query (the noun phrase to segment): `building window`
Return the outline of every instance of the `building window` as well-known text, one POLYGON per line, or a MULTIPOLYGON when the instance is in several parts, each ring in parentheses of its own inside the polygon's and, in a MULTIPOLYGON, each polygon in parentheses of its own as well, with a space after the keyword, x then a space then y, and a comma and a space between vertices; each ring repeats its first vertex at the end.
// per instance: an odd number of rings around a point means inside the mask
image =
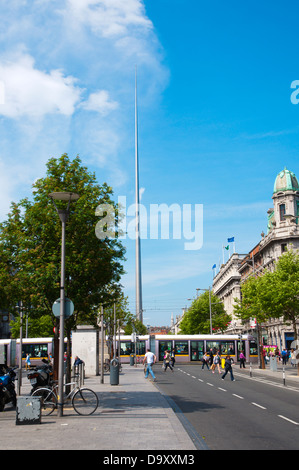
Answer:
POLYGON ((281 204, 279 207, 280 221, 286 220, 284 218, 285 212, 286 214, 285 204, 281 204))
POLYGON ((285 243, 281 244, 281 251, 282 255, 286 250, 287 252, 287 245, 288 244, 285 243))

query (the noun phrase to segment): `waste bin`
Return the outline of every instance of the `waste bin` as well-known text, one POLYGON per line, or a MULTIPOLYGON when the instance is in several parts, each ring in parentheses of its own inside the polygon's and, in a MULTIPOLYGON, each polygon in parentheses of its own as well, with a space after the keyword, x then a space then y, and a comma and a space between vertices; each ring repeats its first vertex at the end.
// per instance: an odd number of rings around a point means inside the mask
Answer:
POLYGON ((225 369, 225 358, 221 358, 221 365, 222 369, 225 369))
POLYGON ((119 361, 115 358, 111 360, 110 365, 110 385, 118 385, 119 383, 119 361))
POLYGON ((135 360, 135 355, 133 354, 131 354, 130 357, 130 366, 134 366, 134 361, 135 363, 134 358, 135 360))

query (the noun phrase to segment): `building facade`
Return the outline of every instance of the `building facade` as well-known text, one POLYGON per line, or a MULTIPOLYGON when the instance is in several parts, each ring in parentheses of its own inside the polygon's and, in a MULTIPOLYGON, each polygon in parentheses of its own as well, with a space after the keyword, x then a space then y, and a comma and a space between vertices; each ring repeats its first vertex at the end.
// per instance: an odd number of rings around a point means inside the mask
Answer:
MULTIPOLYGON (((274 270, 276 262, 286 249, 299 249, 299 185, 295 174, 285 168, 276 176, 272 198, 274 206, 268 210, 267 234, 262 233, 260 242, 245 255, 234 253, 226 263, 222 265, 219 272, 213 280, 213 291, 223 302, 226 310, 233 318, 226 333, 236 333, 245 332, 254 334, 255 323, 244 325, 234 316, 234 298, 241 299, 241 285, 249 276, 261 274, 264 269, 274 270)), ((280 350, 289 347, 294 338, 294 333, 291 326, 285 325, 281 319, 274 319, 262 325, 264 342, 265 344, 278 346, 280 350)))

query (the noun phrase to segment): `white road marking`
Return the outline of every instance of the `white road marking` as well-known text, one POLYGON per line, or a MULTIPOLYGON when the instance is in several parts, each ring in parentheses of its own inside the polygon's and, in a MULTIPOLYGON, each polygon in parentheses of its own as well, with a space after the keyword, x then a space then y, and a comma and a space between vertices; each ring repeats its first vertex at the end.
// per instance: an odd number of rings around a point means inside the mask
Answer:
POLYGON ((240 399, 244 399, 245 398, 238 395, 234 394, 232 395, 240 399))
POLYGON ((262 409, 266 409, 266 408, 256 403, 252 402, 252 406, 253 405, 262 409))
POLYGON ((279 417, 295 425, 299 425, 299 423, 296 422, 288 418, 281 415, 278 415, 279 417))

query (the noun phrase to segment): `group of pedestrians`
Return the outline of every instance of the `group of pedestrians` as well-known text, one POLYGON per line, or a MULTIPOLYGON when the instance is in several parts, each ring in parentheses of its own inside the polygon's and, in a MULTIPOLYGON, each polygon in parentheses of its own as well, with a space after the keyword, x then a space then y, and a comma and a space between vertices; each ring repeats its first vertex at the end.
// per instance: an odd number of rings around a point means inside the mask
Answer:
MULTIPOLYGON (((230 372, 231 380, 235 381, 233 373, 232 365, 235 364, 233 358, 229 355, 226 356, 224 363, 224 373, 222 374, 221 367, 221 356, 219 350, 214 356, 212 348, 209 353, 204 353, 202 360, 202 369, 206 368, 214 373, 217 367, 219 374, 221 374, 223 380, 229 371, 230 372)), ((242 351, 239 356, 240 364, 240 368, 245 368, 246 358, 242 351)))
MULTIPOLYGON (((143 360, 143 364, 148 363, 146 364, 145 375, 146 380, 150 374, 155 382, 157 381, 157 380, 152 369, 153 364, 157 361, 155 354, 154 354, 149 350, 151 349, 147 349, 147 351, 143 360)), ((163 364, 163 367, 165 373, 168 367, 169 367, 172 372, 174 371, 175 357, 175 351, 174 348, 170 353, 167 349, 164 353, 163 364)))
MULTIPOLYGON (((221 366, 221 357, 219 351, 214 355, 212 350, 210 350, 210 353, 204 353, 202 360, 202 370, 206 366, 208 370, 211 370, 214 374, 217 367, 219 374, 222 374, 221 378, 224 379, 228 373, 230 373, 231 381, 235 381, 232 366, 234 362, 233 358, 229 355, 226 356, 224 363, 224 373, 222 373, 221 366)), ((145 378, 147 378, 150 373, 154 381, 156 381, 156 378, 154 374, 152 369, 152 365, 157 361, 156 356, 148 349, 143 360, 143 364, 147 363, 145 374, 145 378)), ((163 363, 162 367, 165 373, 168 367, 173 372, 175 360, 175 351, 173 350, 170 352, 166 350, 164 353, 163 363)), ((242 351, 239 356, 240 364, 240 368, 245 368, 246 358, 242 351)))

